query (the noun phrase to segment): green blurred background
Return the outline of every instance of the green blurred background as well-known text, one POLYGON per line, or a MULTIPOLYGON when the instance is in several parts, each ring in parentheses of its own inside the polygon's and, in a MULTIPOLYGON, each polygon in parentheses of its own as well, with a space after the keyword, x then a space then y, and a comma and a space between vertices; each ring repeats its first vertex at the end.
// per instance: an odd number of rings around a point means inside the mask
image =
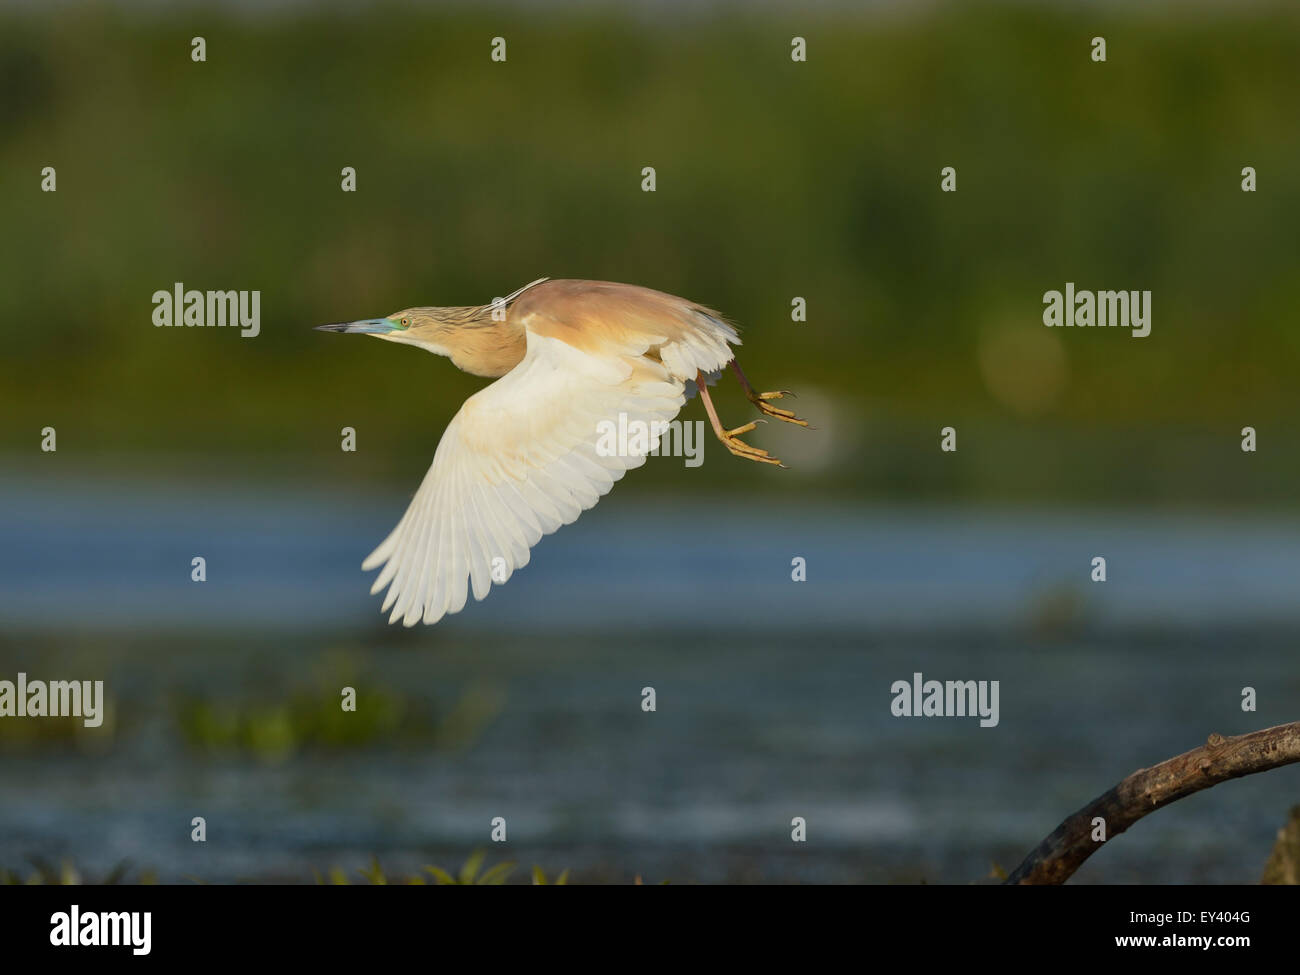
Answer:
MULTIPOLYGON (((1296 5, 1131 9, 1047 4, 793 11, 665 6, 622 14, 610 7, 358 8, 192 6, 174 14, 148 7, 69 4, 0 13, 0 206, 7 242, 0 314, 7 323, 1 448, 27 458, 46 424, 58 427, 63 450, 128 456, 134 468, 162 455, 227 456, 251 470, 404 484, 424 468, 442 425, 480 381, 409 349, 310 332, 313 323, 381 315, 410 305, 483 303, 541 275, 632 281, 715 305, 744 327, 746 369, 762 386, 807 390, 826 434, 786 480, 716 462, 682 487, 807 491, 809 479, 857 497, 1291 504, 1300 457, 1295 390, 1300 354, 1295 270, 1300 256, 1300 127, 1295 124, 1296 5), (1043 329, 1042 293, 1065 284, 1153 291, 1153 335, 1043 329), (193 288, 262 290, 262 336, 153 328, 150 295, 178 280, 193 288), (341 463, 340 426, 359 429, 365 464, 341 463), (1240 428, 1259 429, 1261 452, 1241 463, 1240 428), (939 426, 959 428, 957 456, 937 451, 939 426), (58 192, 39 192, 41 167, 57 167, 58 192), (940 193, 941 167, 957 168, 958 192, 940 193), (208 62, 190 62, 191 36, 206 37, 208 62), (1092 36, 1108 37, 1108 62, 1090 60, 1092 36), (358 192, 340 192, 341 167, 357 168, 358 192), (506 37, 508 62, 489 60, 491 37, 506 37), (657 168, 658 192, 641 192, 641 167, 657 168), (808 322, 790 321, 792 297, 808 299, 808 322), (790 61, 794 35, 808 39, 808 62, 790 61), (1242 193, 1240 170, 1257 169, 1259 192, 1242 193)), ((681 484, 677 470, 654 464, 628 484, 681 484)), ((782 447, 782 433, 767 430, 755 440, 782 447)))

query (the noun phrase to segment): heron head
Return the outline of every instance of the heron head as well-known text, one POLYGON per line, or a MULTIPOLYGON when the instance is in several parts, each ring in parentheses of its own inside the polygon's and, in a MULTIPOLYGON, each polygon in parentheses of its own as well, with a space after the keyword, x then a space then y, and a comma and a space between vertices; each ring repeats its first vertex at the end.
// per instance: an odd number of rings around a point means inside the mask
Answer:
POLYGON ((373 335, 390 341, 411 345, 450 359, 459 368, 474 375, 496 377, 502 376, 521 361, 526 351, 525 331, 521 325, 505 321, 504 316, 497 318, 499 305, 487 306, 445 307, 417 307, 394 313, 384 318, 317 326, 321 330, 373 335))
POLYGON ((420 346, 441 352, 444 343, 438 340, 445 324, 438 314, 442 309, 430 307, 418 307, 403 310, 382 318, 368 319, 316 326, 316 330, 370 335, 396 342, 420 346))
POLYGON ((383 318, 366 319, 349 322, 335 323, 315 326, 316 330, 338 332, 375 335, 381 337, 389 337, 396 333, 408 331, 413 323, 408 309, 383 318))

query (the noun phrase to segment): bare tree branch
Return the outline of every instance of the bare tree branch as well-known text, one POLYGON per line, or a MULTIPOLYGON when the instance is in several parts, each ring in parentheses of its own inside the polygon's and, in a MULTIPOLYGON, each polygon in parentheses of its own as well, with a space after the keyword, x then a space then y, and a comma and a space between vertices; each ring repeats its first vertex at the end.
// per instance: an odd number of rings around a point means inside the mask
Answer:
POLYGON ((1063 884, 1102 843, 1093 839, 1095 818, 1104 820, 1107 839, 1122 833, 1145 815, 1183 797, 1230 779, 1300 762, 1300 721, 1231 738, 1212 733, 1206 744, 1150 768, 1140 769, 1062 822, 1053 833, 1044 839, 1007 878, 1006 884, 1063 884))

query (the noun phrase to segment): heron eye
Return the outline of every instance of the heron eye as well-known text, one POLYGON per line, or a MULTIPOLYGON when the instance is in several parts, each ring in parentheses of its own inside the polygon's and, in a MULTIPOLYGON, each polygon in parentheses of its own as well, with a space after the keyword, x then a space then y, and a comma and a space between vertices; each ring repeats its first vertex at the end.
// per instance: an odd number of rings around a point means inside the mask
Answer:
POLYGON ((409 320, 404 317, 401 321, 402 328, 406 328, 409 327, 409 320))

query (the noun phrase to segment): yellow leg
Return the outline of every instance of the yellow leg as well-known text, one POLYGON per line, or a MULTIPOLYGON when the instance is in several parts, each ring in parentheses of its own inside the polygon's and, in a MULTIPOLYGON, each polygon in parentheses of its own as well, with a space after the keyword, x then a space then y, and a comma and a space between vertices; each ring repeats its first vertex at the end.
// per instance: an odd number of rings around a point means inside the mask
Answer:
POLYGON ((733 359, 730 364, 737 377, 748 399, 765 415, 780 420, 802 426, 807 427, 809 422, 799 418, 791 411, 772 406, 768 401, 795 395, 788 391, 756 392, 751 386, 740 367, 737 360, 733 359))
POLYGON ((729 451, 735 455, 752 461, 766 463, 784 467, 780 460, 770 456, 767 452, 749 445, 738 439, 740 435, 755 430, 758 420, 730 430, 725 430, 719 420, 708 392, 707 382, 702 373, 697 373, 696 382, 707 414, 717 437, 729 451))

